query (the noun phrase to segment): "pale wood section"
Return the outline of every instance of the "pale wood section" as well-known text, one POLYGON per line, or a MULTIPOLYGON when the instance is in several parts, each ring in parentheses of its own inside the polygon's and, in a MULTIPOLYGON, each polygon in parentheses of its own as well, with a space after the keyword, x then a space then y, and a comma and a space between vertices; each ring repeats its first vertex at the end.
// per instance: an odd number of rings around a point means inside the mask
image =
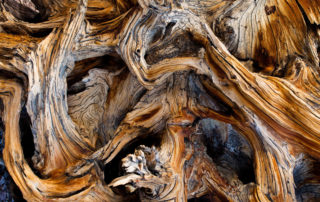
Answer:
POLYGON ((3 156, 7 169, 26 200, 31 201, 187 201, 192 199, 218 201, 318 201, 320 193, 319 167, 320 157, 320 78, 319 74, 320 38, 320 2, 311 0, 205 0, 201 1, 155 0, 79 0, 61 1, 35 0, 29 1, 11 0, 0 2, 0 106, 5 135, 5 146, 3 156), (22 107, 27 108, 35 148, 28 148, 22 140, 19 122, 22 107), (25 155, 23 149, 35 150, 32 158, 25 155))

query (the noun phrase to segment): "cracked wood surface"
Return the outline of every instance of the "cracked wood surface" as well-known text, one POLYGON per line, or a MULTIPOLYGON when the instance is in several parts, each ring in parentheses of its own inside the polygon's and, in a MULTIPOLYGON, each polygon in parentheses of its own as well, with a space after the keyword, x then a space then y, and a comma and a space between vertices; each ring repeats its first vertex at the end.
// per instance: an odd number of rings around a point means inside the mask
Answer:
POLYGON ((309 0, 186 0, 182 1, 174 0, 68 0, 9 0, 0 2, 0 106, 5 142, 3 160, 10 175, 27 201, 240 201, 320 201, 319 163, 320 159, 320 82, 319 78, 320 2, 309 0), (30 138, 33 144, 27 143, 25 138, 30 138), (23 129, 20 123, 28 123, 23 129), (27 115, 21 115, 26 108, 27 115))

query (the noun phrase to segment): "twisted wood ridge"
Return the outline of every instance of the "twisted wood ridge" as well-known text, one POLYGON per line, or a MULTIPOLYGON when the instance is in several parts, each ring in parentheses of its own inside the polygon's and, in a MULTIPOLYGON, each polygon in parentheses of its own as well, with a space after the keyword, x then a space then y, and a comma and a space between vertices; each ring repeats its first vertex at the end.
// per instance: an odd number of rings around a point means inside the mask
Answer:
POLYGON ((312 0, 95 0, 8 0, 0 2, 0 106, 5 135, 4 162, 12 178, 27 201, 191 201, 195 199, 215 201, 320 201, 320 69, 319 65, 320 39, 320 1, 312 0), (23 109, 27 110, 34 146, 26 146, 22 140, 24 132, 19 124, 20 114, 23 109), (30 156, 25 152, 34 150, 30 156))

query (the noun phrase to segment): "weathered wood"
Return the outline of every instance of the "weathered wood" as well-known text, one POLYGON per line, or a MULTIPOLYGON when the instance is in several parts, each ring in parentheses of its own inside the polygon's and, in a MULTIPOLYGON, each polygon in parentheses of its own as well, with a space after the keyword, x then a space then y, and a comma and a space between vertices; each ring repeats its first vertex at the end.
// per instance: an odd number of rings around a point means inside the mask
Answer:
POLYGON ((45 0, 10 0, 0 2, 0 106, 5 145, 3 152, 3 160, 10 175, 27 201, 191 201, 195 200, 226 201, 320 201, 319 163, 320 159, 320 82, 319 78, 320 34, 320 2, 308 0, 237 0, 233 1, 217 0, 190 1, 144 0, 134 1, 110 0, 49 1, 45 0), (29 144, 25 138, 32 138, 34 144, 29 144))

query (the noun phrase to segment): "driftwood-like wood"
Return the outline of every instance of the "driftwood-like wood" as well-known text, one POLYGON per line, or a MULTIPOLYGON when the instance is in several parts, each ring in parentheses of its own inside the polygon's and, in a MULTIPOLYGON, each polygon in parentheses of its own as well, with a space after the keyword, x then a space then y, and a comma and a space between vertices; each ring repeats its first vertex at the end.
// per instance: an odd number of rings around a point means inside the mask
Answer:
POLYGON ((10 175, 27 201, 240 201, 320 201, 320 32, 320 1, 313 0, 130 0, 6 0, 0 2, 0 105, 5 143, 3 160, 10 175))

